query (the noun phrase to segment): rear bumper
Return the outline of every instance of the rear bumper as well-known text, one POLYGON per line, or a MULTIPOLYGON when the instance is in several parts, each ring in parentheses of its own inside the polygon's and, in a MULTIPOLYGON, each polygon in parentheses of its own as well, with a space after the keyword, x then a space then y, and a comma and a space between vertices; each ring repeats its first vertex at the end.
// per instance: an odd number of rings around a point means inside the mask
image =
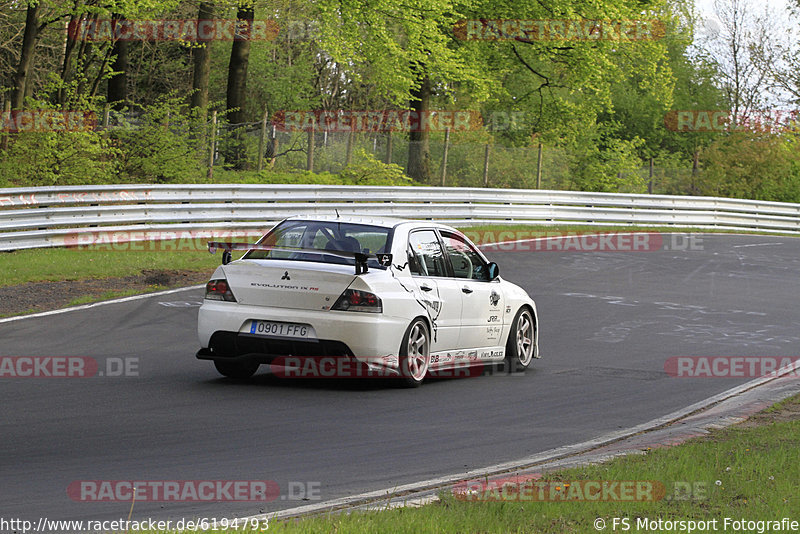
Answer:
POLYGON ((232 358, 269 363, 277 357, 286 356, 315 357, 319 356, 349 358, 367 363, 385 366, 387 361, 396 363, 403 335, 408 326, 406 319, 379 314, 325 310, 299 310, 258 306, 249 306, 231 302, 205 301, 199 310, 198 321, 198 337, 202 348, 197 354, 197 358, 211 360, 232 358), (292 339, 255 335, 243 331, 251 320, 263 320, 309 324, 315 329, 317 340, 292 339))
POLYGON ((255 361, 259 363, 270 363, 277 358, 289 356, 306 357, 325 357, 353 359, 353 353, 346 344, 337 341, 327 340, 301 341, 282 338, 272 338, 235 332, 217 331, 212 336, 209 342, 209 346, 198 351, 196 355, 199 360, 255 361))

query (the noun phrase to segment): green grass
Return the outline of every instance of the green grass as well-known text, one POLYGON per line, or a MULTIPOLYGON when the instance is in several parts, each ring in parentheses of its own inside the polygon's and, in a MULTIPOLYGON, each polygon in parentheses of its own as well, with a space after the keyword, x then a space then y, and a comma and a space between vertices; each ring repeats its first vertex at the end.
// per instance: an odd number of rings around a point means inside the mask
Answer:
MULTIPOLYGON (((98 250, 67 249, 63 248, 39 249, 0 253, 0 287, 22 284, 28 282, 90 279, 128 276, 140 274, 143 270, 160 269, 186 270, 210 273, 220 262, 220 254, 212 255, 203 249, 207 240, 195 240, 187 244, 180 243, 171 252, 168 245, 161 251, 130 250, 124 245, 120 245, 117 250, 102 249, 98 250)), ((567 233, 629 232, 634 231, 663 232, 691 231, 666 227, 603 227, 585 226, 480 225, 459 228, 478 242, 521 239, 567 233)), ((131 248, 145 248, 144 244, 139 243, 131 248)))
MULTIPOLYGON (((496 533, 519 532, 586 533, 597 532, 593 522, 601 517, 607 525, 603 532, 611 532, 613 518, 629 518, 632 532, 636 532, 636 518, 675 520, 717 520, 718 531, 723 531, 724 518, 755 520, 779 520, 784 517, 799 519, 796 513, 800 506, 797 482, 800 477, 800 465, 796 460, 800 439, 800 420, 747 428, 728 428, 675 447, 649 450, 643 455, 626 456, 604 464, 548 473, 543 480, 562 481, 657 481, 664 484, 668 498, 652 502, 615 501, 504 502, 464 501, 445 494, 441 501, 424 507, 312 517, 294 522, 270 524, 270 532, 302 533, 333 532, 389 532, 496 533), (674 491, 676 483, 689 483, 692 492, 674 491)), ((623 531, 618 523, 616 531, 623 531)))
POLYGON ((21 312, 15 313, 10 313, 0 314, 0 318, 4 318, 25 315, 27 315, 40 312, 42 310, 38 310, 31 308, 29 309, 21 312))
POLYGON ((0 287, 22 284, 28 282, 74 280, 93 279, 136 275, 146 270, 183 270, 212 272, 215 267, 220 264, 220 254, 212 255, 205 251, 200 250, 169 252, 165 251, 144 251, 84 250, 60 248, 25 250, 0 254, 0 287))

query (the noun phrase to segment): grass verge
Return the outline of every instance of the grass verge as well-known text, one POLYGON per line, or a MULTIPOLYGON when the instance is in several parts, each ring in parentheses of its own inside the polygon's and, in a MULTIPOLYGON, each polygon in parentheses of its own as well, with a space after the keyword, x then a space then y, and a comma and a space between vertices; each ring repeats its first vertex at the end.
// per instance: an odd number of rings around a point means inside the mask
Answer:
MULTIPOLYGON (((312 517, 300 520, 270 524, 270 532, 302 533, 353 532, 388 532, 493 533, 522 532, 550 533, 645 532, 690 532, 690 523, 654 528, 657 521, 708 521, 705 531, 758 532, 761 528, 758 523, 742 523, 738 529, 731 521, 781 521, 783 517, 799 521, 800 497, 797 491, 797 482, 800 478, 800 465, 796 460, 796 452, 800 446, 800 419, 778 422, 764 417, 756 427, 736 426, 717 431, 675 447, 646 450, 644 455, 627 456, 602 464, 548 473, 517 500, 487 502, 486 498, 502 498, 501 490, 488 488, 474 495, 478 500, 467 501, 444 494, 439 502, 418 508, 405 508, 376 512, 361 512, 312 517), (583 481, 650 481, 663 484, 666 494, 661 500, 638 502, 627 500, 604 501, 567 499, 571 488, 587 487, 583 481), (539 488, 564 488, 564 498, 554 498, 552 492, 549 502, 540 502, 539 488)), ((782 403, 781 408, 793 407, 796 413, 800 404, 800 396, 782 403)), ((517 496, 519 492, 507 491, 508 495, 517 496)))
POLYGON ((107 291, 99 295, 86 295, 71 300, 67 306, 75 306, 119 298, 141 294, 150 293, 167 289, 165 286, 157 285, 153 285, 143 289, 133 289, 118 291, 107 291))
POLYGON ((79 280, 124 277, 141 274, 145 270, 171 270, 206 271, 210 274, 216 266, 220 264, 220 254, 213 255, 201 250, 160 251, 116 250, 86 250, 62 248, 23 250, 0 254, 0 287, 18 285, 31 282, 79 280))

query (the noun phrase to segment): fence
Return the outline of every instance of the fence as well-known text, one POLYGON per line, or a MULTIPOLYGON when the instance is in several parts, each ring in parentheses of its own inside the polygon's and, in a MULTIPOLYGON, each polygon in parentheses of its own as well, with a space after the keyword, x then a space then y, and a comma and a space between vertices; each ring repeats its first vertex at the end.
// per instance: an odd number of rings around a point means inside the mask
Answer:
POLYGON ((800 233, 800 204, 781 203, 722 198, 532 190, 424 187, 216 184, 212 185, 182 185, 76 186, 0 189, 0 251, 65 246, 86 235, 102 232, 123 234, 122 240, 164 239, 170 232, 227 231, 262 231, 273 222, 292 215, 354 214, 363 216, 434 219, 461 226, 475 224, 573 224, 615 226, 638 225, 772 231, 791 234, 800 233))
MULTIPOLYGON (((156 156, 147 151, 147 141, 182 147, 198 172, 204 168, 211 183, 215 169, 230 163, 225 155, 239 153, 243 169, 285 172, 312 170, 316 172, 340 173, 353 163, 356 167, 366 159, 396 164, 402 169, 407 169, 410 148, 414 143, 405 131, 303 131, 282 129, 265 114, 260 121, 230 124, 222 113, 211 112, 205 124, 176 114, 135 111, 121 112, 108 109, 98 113, 97 131, 115 140, 115 145, 132 151, 137 162, 142 158, 152 162, 158 171, 158 161, 172 161, 169 151, 156 156), (144 157, 132 148, 138 146, 144 157)), ((427 165, 430 171, 426 184, 465 187, 527 188, 568 190, 586 188, 584 177, 577 176, 587 166, 578 161, 581 156, 570 149, 530 140, 523 144, 514 143, 489 127, 466 131, 433 130, 429 132, 427 165)), ((676 158, 656 158, 652 170, 648 161, 619 163, 615 192, 631 193, 690 194, 696 191, 693 180, 703 173, 701 168, 693 174, 691 164, 676 158)), ((125 181, 182 182, 171 173, 167 178, 156 178, 132 165, 130 169, 117 169, 125 181)), ((4 183, 0 176, 1 185, 39 185, 35 180, 4 183)), ((14 142, 14 137, 0 131, 0 144, 14 142)), ((96 183, 106 183, 112 179, 102 178, 96 183)), ((47 183, 80 183, 76 181, 53 182, 47 183)), ((24 159, 18 165, 30 165, 24 159)), ((598 173, 590 170, 587 175, 593 176, 598 173)))

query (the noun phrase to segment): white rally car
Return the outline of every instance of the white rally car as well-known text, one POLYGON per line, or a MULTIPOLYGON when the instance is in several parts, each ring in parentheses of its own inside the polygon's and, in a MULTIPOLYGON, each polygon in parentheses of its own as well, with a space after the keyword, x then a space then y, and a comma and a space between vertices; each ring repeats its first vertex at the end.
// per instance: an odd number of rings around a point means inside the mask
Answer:
POLYGON ((432 222, 342 217, 322 218, 290 218, 281 222, 255 244, 211 242, 209 250, 223 249, 223 265, 217 268, 207 285, 205 299, 198 315, 199 359, 212 360, 221 375, 242 379, 253 375, 261 364, 286 356, 343 358, 369 369, 395 376, 409 386, 418 386, 426 376, 445 370, 506 362, 513 371, 523 371, 538 354, 538 317, 535 303, 522 288, 499 278, 497 264, 490 262, 463 234, 448 226, 432 222), (231 250, 248 250, 240 260, 231 261, 231 250))

